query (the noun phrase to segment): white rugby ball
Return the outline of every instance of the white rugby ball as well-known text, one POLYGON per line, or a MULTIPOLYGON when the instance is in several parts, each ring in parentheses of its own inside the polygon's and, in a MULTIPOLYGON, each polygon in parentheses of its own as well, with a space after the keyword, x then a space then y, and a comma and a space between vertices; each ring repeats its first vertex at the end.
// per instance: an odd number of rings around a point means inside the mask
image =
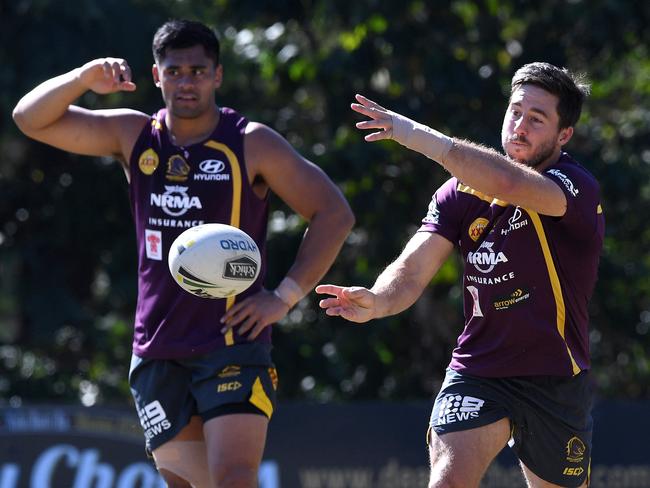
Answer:
POLYGON ((258 246, 250 236, 239 228, 223 224, 209 223, 190 228, 181 233, 172 243, 168 257, 169 269, 174 279, 185 291, 203 298, 226 298, 243 292, 253 284, 259 275, 261 264, 261 258, 258 246))

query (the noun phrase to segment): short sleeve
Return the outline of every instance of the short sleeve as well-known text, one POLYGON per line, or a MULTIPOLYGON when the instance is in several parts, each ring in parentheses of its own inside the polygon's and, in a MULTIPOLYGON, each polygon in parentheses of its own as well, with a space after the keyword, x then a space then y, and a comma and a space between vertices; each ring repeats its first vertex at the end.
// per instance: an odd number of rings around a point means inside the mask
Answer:
POLYGON ((438 234, 457 245, 460 240, 460 225, 461 221, 457 190, 458 182, 456 178, 451 178, 435 191, 429 204, 426 216, 422 219, 421 226, 418 231, 421 232, 430 232, 438 234))
POLYGON ((555 181, 565 194, 567 202, 566 214, 557 221, 567 225, 577 233, 587 238, 597 229, 599 216, 602 211, 600 205, 600 188, 594 177, 580 165, 570 162, 555 165, 544 172, 545 176, 555 181))

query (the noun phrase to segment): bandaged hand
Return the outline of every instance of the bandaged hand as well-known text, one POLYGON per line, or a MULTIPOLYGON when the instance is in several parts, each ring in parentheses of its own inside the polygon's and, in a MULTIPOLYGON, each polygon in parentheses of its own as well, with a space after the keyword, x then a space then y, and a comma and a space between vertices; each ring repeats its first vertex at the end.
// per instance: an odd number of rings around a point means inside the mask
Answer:
POLYGON ((351 109, 372 119, 356 123, 356 127, 360 129, 381 129, 377 131, 367 135, 363 138, 370 142, 386 139, 391 139, 436 161, 442 163, 453 145, 453 139, 425 125, 416 122, 406 117, 385 108, 373 101, 357 93, 355 97, 359 103, 351 103, 351 109))

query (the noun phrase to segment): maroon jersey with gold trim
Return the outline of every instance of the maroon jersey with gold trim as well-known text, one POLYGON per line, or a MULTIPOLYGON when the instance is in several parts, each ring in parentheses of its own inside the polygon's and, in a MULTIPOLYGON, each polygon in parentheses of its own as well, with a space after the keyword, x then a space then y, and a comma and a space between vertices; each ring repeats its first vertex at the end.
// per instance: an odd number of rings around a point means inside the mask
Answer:
POLYGON ((567 211, 562 218, 549 217, 487 196, 464 185, 455 178, 448 180, 434 195, 420 230, 438 233, 459 247, 464 261, 463 282, 465 325, 452 356, 450 368, 464 373, 488 377, 543 375, 570 376, 589 368, 588 303, 596 282, 598 264, 604 237, 604 218, 601 210, 599 185, 591 174, 564 152, 557 162, 542 173, 556 182, 566 195, 567 211))
MULTIPOLYGON (((226 309, 233 303, 259 291, 265 276, 265 246, 269 199, 257 197, 249 184, 244 153, 244 133, 248 120, 231 109, 221 107, 219 124, 204 142, 182 147, 172 144, 165 122, 166 109, 159 110, 144 128, 135 144, 130 161, 130 199, 135 222, 138 251, 138 297, 134 328, 133 352, 139 356, 159 358, 181 358, 205 353, 220 347, 248 341, 230 330, 225 336, 220 333, 221 325, 219 321, 226 309), (262 268, 255 283, 239 296, 226 299, 200 298, 182 290, 174 281, 168 269, 167 258, 170 246, 176 237, 187 228, 206 223, 225 223, 242 229, 256 241, 262 256, 262 268)), ((266 327, 256 340, 270 343, 271 327, 266 327)))

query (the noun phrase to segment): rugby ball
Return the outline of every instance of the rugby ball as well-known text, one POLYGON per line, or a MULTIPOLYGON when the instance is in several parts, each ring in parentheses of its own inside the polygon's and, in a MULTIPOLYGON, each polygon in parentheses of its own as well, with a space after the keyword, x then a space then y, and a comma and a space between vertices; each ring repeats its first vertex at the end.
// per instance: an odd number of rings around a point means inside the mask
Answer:
POLYGON ((172 243, 168 256, 168 266, 173 279, 187 292, 202 298, 220 299, 236 295, 244 291, 254 283, 260 272, 261 258, 258 246, 250 236, 239 228, 223 224, 209 223, 190 228, 181 233, 172 243))

